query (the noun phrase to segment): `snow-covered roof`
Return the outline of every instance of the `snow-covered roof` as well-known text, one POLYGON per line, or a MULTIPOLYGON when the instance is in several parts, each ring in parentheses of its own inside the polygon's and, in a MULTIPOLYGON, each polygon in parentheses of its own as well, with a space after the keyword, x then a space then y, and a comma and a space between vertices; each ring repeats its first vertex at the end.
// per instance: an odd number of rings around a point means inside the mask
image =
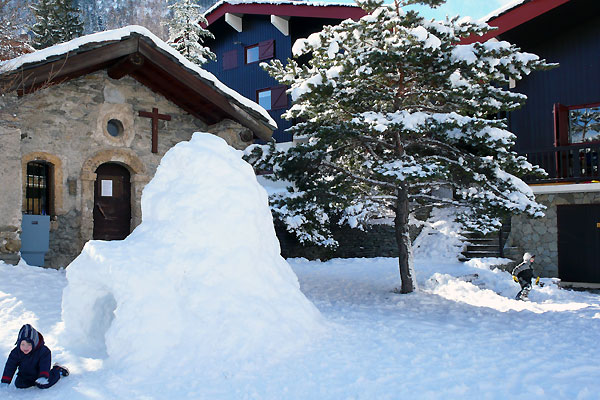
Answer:
POLYGON ((172 57, 183 66, 197 75, 204 80, 209 82, 222 93, 232 98, 243 107, 254 111, 262 117, 272 130, 277 128, 277 124, 263 107, 238 93, 221 82, 211 73, 188 60, 182 55, 147 29, 141 26, 131 25, 122 28, 100 32, 84 36, 18 57, 0 63, 0 73, 4 74, 12 72, 22 67, 38 63, 70 53, 74 53, 81 48, 93 44, 98 44, 119 41, 133 34, 138 34, 147 38, 155 44, 158 48, 172 57))
POLYGON ((501 35, 506 32, 524 24, 558 7, 574 0, 513 0, 482 18, 478 21, 487 23, 491 26, 497 28, 481 36, 474 36, 464 39, 461 43, 465 44, 477 41, 483 42, 501 35))
POLYGON ((348 18, 357 19, 365 15, 365 11, 353 3, 339 3, 281 0, 258 0, 254 1, 232 0, 221 0, 208 9, 203 15, 207 20, 210 25, 227 13, 242 14, 269 15, 292 17, 329 18, 344 20, 348 18))
POLYGON ((486 15, 479 20, 482 22, 487 22, 498 17, 523 4, 532 0, 514 0, 506 4, 486 15))
POLYGON ((236 5, 288 5, 300 6, 321 7, 337 7, 341 6, 358 8, 355 3, 348 3, 322 2, 304 1, 282 0, 255 0, 251 1, 237 0, 220 0, 204 12, 205 16, 211 13, 220 7, 225 4, 236 5))

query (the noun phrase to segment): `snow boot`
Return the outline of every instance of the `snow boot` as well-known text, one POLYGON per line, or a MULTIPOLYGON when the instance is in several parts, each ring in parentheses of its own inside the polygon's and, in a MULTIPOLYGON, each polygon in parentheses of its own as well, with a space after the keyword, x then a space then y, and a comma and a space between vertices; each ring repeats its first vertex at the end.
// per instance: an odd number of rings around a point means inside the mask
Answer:
POLYGON ((56 368, 59 372, 62 377, 67 377, 69 374, 69 370, 65 367, 61 366, 57 364, 56 363, 53 367, 53 369, 56 368))
POLYGON ((518 293, 515 299, 518 300, 528 301, 529 300, 528 295, 531 289, 531 287, 525 287, 518 293))

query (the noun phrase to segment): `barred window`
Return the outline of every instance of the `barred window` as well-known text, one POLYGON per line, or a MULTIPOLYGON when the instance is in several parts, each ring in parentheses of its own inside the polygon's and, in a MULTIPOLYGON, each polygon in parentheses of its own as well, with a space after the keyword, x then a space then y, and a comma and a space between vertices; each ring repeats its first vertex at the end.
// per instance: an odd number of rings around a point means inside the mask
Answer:
POLYGON ((27 165, 26 188, 26 199, 25 211, 27 214, 42 215, 50 215, 50 185, 49 181, 50 171, 50 166, 47 164, 39 162, 29 162, 27 165))

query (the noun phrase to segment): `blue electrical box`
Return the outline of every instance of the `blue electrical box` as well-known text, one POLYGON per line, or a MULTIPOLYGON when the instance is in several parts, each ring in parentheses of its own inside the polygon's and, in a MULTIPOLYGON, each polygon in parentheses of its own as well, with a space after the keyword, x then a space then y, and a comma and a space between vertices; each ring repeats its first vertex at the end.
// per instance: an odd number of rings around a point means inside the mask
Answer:
POLYGON ((22 222, 21 245, 21 257, 25 260, 28 265, 39 266, 44 266, 44 258, 49 249, 50 216, 46 215, 35 215, 23 214, 22 222))

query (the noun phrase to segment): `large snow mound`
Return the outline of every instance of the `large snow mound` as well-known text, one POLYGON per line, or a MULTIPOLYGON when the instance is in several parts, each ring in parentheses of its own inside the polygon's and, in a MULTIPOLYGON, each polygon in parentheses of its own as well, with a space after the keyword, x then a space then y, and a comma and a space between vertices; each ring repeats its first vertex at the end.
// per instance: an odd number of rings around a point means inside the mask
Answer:
POLYGON ((241 159, 242 153, 231 148, 222 139, 207 133, 195 133, 190 141, 177 144, 163 158, 152 181, 145 187, 142 197, 143 222, 124 241, 89 241, 81 253, 67 268, 68 284, 63 293, 62 314, 64 325, 63 339, 73 350, 88 357, 105 359, 105 365, 117 369, 125 376, 153 375, 158 379, 173 379, 185 369, 191 369, 203 376, 222 373, 218 366, 268 363, 306 343, 325 325, 320 313, 301 293, 297 278, 287 262, 281 257, 265 190, 258 184, 251 166, 241 159))

